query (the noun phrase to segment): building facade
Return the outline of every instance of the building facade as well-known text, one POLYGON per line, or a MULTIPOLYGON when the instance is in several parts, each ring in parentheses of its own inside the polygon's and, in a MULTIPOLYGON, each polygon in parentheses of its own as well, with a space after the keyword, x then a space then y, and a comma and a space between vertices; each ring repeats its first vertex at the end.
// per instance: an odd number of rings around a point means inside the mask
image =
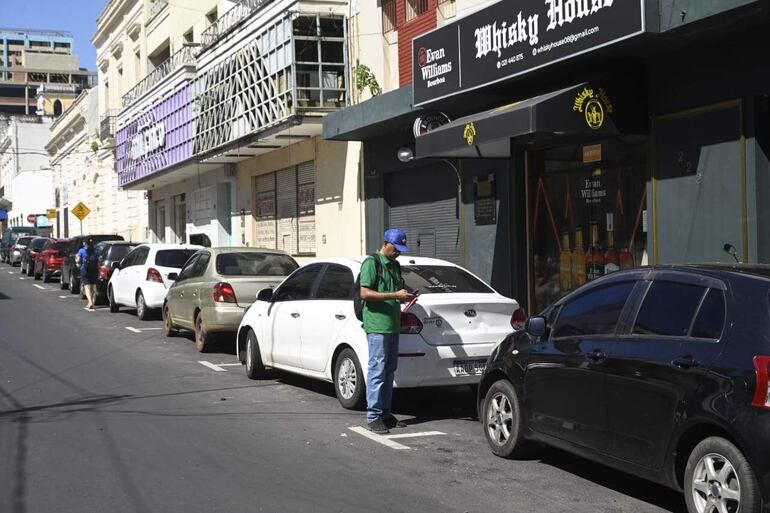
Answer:
POLYGON ((768 262, 768 205, 763 191, 768 175, 768 68, 757 49, 770 14, 762 2, 736 0, 708 6, 689 1, 686 8, 655 0, 632 2, 502 2, 485 6, 412 40, 409 56, 410 84, 326 117, 324 133, 328 139, 363 141, 368 248, 376 247, 383 226, 402 224, 419 254, 434 255, 461 263, 535 311, 590 279, 619 269, 647 264, 736 261, 723 249, 727 243, 737 249, 738 258, 747 262, 768 262))
MULTIPOLYGON (((179 26, 169 33, 169 56, 134 89, 126 93, 117 120, 117 175, 121 188, 146 191, 149 201, 149 225, 152 241, 203 243, 215 246, 243 245, 282 249, 300 259, 330 254, 358 254, 363 244, 357 159, 348 152, 348 144, 321 140, 323 116, 348 104, 345 2, 249 1, 215 5, 199 22, 191 20, 189 29, 179 26)), ((174 4, 161 8, 168 9, 172 19, 174 4)))

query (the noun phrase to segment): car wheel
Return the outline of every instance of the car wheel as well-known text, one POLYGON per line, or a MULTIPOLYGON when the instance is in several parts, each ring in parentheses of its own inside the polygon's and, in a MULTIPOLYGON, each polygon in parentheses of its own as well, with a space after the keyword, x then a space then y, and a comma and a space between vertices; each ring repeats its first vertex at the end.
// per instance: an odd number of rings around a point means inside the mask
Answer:
POLYGON ((246 361, 245 359, 247 377, 250 379, 258 379, 264 375, 265 369, 264 365, 261 359, 261 355, 257 338, 252 329, 248 331, 246 345, 246 361))
POLYGON ((50 280, 50 275, 47 269, 48 268, 44 266, 43 268, 42 266, 42 272, 41 274, 42 280, 44 283, 48 283, 50 280))
POLYGON ((113 288, 110 286, 108 290, 108 295, 109 311, 112 313, 117 313, 119 310, 119 305, 115 300, 114 295, 113 288))
POLYGON ((78 294, 80 291, 80 285, 78 281, 77 281, 72 273, 70 273, 69 284, 69 289, 72 294, 78 294))
POLYGON ((362 410, 365 404, 365 385, 364 376, 356 354, 352 349, 346 347, 338 356, 335 362, 334 371, 334 382, 336 395, 340 403, 344 408, 354 410, 362 410))
MULTIPOLYGON (((35 268, 33 268, 33 273, 35 281, 36 280, 40 280, 42 276, 43 278, 43 272, 39 273, 35 271, 35 268)), ((46 281, 48 280, 44 280, 44 282, 46 281)))
POLYGON ((731 512, 756 513, 762 511, 761 496, 757 480, 749 463, 741 451, 732 443, 722 437, 708 437, 698 444, 691 453, 685 469, 685 499, 689 513, 731 512))
POLYGON ((67 289, 67 284, 64 279, 64 274, 63 267, 60 274, 60 280, 59 285, 60 283, 60 289, 63 290, 67 289))
POLYGON ((493 453, 498 456, 508 458, 514 458, 522 455, 524 447, 522 429, 522 413, 518 396, 512 384, 504 378, 492 384, 485 397, 482 418, 484 425, 484 434, 493 453))
POLYGON ((163 326, 163 332, 166 337, 170 337, 175 336, 178 332, 173 323, 171 317, 167 301, 163 306, 162 312, 163 326))
POLYGON ((150 313, 148 308, 143 294, 141 290, 137 292, 136 302, 137 306, 137 316, 140 320, 144 321, 149 320, 150 313))
POLYGON ((212 338, 211 334, 206 333, 205 328, 202 317, 202 313, 198 313, 195 319, 194 329, 195 337, 195 343, 196 349, 200 352, 206 352, 211 342, 212 338))
POLYGON ((34 267, 30 265, 30 263, 28 260, 26 264, 26 268, 27 276, 28 276, 32 277, 34 274, 34 267))

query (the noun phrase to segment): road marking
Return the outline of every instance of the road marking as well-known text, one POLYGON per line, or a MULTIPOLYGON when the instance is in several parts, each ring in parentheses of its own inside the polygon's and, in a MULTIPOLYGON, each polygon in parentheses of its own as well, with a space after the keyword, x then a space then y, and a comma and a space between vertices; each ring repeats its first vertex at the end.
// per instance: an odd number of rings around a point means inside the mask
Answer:
POLYGON ((207 367, 214 370, 214 371, 223 372, 227 370, 225 369, 224 369, 217 365, 211 363, 207 361, 199 361, 198 363, 207 367))
POLYGON ((15 273, 11 271, 8 271, 8 275, 9 274, 13 275, 15 273))
POLYGON ((238 363, 220 363, 215 365, 222 367, 233 366, 241 366, 244 364, 238 363))
POLYGON ((48 290, 47 288, 37 284, 34 284, 34 288, 35 287, 41 290, 48 290))
POLYGON ((73 298, 77 298, 77 296, 71 295, 61 295, 58 297, 62 299, 73 298))
POLYGON ((394 439, 400 439, 418 437, 446 435, 446 433, 435 431, 431 431, 412 433, 406 433, 391 435, 381 435, 374 433, 362 426, 357 426, 348 428, 352 431, 372 440, 395 450, 408 450, 412 448, 394 441, 394 439))
POLYGON ((141 330, 131 327, 125 327, 125 329, 126 329, 133 332, 137 333, 141 333, 141 330))
POLYGON ((20 280, 25 280, 28 278, 23 277, 19 277, 20 280))
POLYGON ((155 330, 160 330, 164 329, 159 327, 151 328, 142 328, 126 327, 124 328, 135 333, 141 333, 142 331, 155 330))

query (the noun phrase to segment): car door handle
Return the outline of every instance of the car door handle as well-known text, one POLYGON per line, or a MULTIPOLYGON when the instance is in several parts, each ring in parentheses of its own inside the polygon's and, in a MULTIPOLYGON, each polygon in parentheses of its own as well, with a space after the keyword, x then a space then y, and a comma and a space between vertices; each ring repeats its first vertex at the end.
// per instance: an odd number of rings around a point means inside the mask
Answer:
POLYGON ((586 357, 590 360, 595 363, 598 363, 603 361, 606 360, 607 356, 602 350, 597 349, 588 353, 587 353, 586 357))
POLYGON ((339 314, 335 314, 335 318, 339 320, 343 320, 346 319, 346 315, 338 313, 339 314))
POLYGON ((298 312, 293 312, 289 315, 294 318, 298 318, 300 315, 300 313, 298 312))
POLYGON ((688 369, 693 368, 699 366, 699 362, 691 356, 687 355, 688 356, 683 356, 675 359, 671 362, 674 367, 682 369, 688 369))

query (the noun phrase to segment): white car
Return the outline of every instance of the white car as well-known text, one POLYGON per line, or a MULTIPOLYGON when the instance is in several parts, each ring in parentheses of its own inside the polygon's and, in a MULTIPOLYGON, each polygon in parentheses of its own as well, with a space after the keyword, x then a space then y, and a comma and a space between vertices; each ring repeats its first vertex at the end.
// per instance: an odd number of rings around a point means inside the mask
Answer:
MULTIPOLYGON (((257 379, 267 366, 334 383, 337 397, 344 408, 359 409, 365 405, 365 370, 368 360, 367 337, 354 311, 353 291, 364 257, 329 259, 308 264, 295 271, 274 290, 264 288, 242 320, 236 337, 236 351, 250 378, 257 379)), ((407 290, 419 290, 419 298, 407 314, 402 314, 398 364, 394 386, 403 388, 452 385, 473 385, 478 383, 492 349, 514 329, 522 329, 526 316, 515 300, 502 296, 468 271, 447 261, 428 258, 401 256, 399 260, 407 290)))
POLYGON ((171 280, 167 279, 170 273, 178 273, 190 256, 203 247, 196 245, 172 244, 143 244, 136 247, 118 263, 114 264, 114 270, 109 280, 107 293, 111 312, 116 313, 121 306, 136 308, 138 317, 143 320, 149 319, 152 310, 162 308, 171 280))

